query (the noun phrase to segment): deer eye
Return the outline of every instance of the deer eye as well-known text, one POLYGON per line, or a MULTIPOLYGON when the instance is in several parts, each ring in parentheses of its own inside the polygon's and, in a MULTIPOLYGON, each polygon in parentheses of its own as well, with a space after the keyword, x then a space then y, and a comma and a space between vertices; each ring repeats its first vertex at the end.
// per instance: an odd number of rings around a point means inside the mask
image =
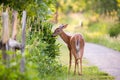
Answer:
POLYGON ((59 28, 57 32, 60 32, 59 28))

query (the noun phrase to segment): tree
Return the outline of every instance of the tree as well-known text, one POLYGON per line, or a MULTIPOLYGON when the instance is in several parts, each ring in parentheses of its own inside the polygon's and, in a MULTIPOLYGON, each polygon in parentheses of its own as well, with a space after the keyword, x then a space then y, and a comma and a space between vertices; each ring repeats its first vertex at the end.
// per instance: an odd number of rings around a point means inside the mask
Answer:
POLYGON ((119 6, 120 2, 119 0, 89 0, 91 1, 85 0, 85 1, 88 6, 86 8, 87 10, 91 10, 96 12, 100 14, 107 14, 111 15, 111 12, 117 12, 117 15, 120 21, 120 4, 119 6))
POLYGON ((83 0, 59 0, 61 1, 57 0, 57 3, 58 1, 60 11, 64 13, 75 12, 83 11, 85 9, 86 5, 85 1, 83 0))

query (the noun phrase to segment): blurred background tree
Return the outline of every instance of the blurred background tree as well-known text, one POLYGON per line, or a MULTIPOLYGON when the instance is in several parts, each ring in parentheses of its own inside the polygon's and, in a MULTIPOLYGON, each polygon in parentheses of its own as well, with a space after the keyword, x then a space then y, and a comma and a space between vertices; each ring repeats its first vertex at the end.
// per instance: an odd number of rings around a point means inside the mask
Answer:
POLYGON ((111 14, 111 12, 116 11, 119 16, 120 3, 120 0, 114 0, 108 1, 110 0, 101 0, 103 1, 99 0, 88 0, 90 1, 86 0, 62 0, 60 1, 58 0, 60 10, 65 13, 73 12, 88 11, 92 11, 96 12, 100 14, 111 14))
MULTIPOLYGON (((111 47, 111 46, 106 44, 104 41, 99 41, 102 40, 104 35, 107 41, 108 40, 113 46, 114 44, 111 40, 115 41, 113 39, 115 36, 117 40, 119 40, 120 32, 120 0, 60 0, 62 1, 57 0, 58 4, 59 4, 58 13, 59 17, 58 18, 58 22, 61 23, 67 23, 69 24, 69 28, 66 30, 70 31, 71 30, 73 32, 82 32, 85 36, 87 41, 91 41, 97 43, 98 43, 111 47), (82 29, 80 28, 81 22, 83 25, 82 29), (99 39, 101 36, 102 38, 100 39, 99 39), (111 38, 109 39, 106 38, 111 38), (95 39, 96 38, 98 39, 95 39)), ((120 50, 120 49, 116 48, 113 48, 119 50, 120 50)), ((117 43, 119 43, 118 41, 117 43)))

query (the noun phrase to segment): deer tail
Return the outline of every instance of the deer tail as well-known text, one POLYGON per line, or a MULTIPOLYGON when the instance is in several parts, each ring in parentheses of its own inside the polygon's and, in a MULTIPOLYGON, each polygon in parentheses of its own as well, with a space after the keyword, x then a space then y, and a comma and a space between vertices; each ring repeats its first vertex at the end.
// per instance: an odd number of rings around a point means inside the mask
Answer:
POLYGON ((80 50, 80 40, 78 38, 76 41, 76 53, 78 54, 80 50))

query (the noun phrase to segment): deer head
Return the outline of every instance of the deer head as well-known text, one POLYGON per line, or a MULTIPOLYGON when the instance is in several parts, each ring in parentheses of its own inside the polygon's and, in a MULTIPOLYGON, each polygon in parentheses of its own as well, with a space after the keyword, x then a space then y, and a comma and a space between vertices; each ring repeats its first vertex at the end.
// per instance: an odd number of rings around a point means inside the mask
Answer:
POLYGON ((61 25, 57 28, 55 30, 53 34, 51 35, 54 37, 61 34, 62 33, 64 28, 66 28, 68 24, 62 25, 64 24, 61 25))

